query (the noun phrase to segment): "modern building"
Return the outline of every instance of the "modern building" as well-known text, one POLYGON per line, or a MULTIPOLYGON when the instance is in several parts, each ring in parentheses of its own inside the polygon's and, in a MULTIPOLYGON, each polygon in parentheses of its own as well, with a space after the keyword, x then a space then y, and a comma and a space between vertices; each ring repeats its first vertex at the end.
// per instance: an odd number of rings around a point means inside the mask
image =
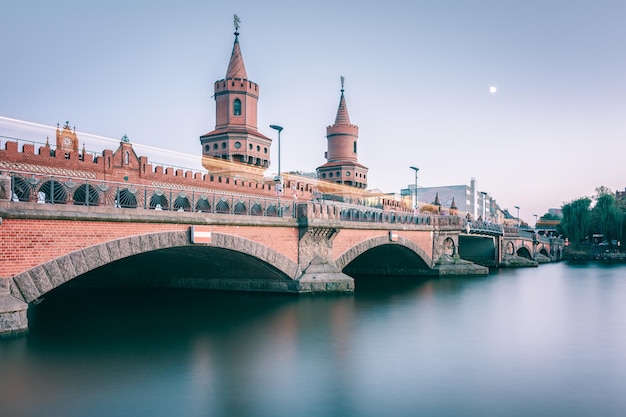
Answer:
POLYGON ((468 216, 472 219, 478 220, 479 219, 495 223, 505 223, 505 220, 510 214, 499 207, 495 199, 487 192, 479 191, 476 179, 472 178, 469 185, 456 185, 429 187, 418 187, 415 195, 415 184, 411 184, 403 194, 410 197, 417 195, 418 206, 420 211, 431 212, 436 211, 442 213, 450 213, 451 211, 459 215, 464 216, 468 216))

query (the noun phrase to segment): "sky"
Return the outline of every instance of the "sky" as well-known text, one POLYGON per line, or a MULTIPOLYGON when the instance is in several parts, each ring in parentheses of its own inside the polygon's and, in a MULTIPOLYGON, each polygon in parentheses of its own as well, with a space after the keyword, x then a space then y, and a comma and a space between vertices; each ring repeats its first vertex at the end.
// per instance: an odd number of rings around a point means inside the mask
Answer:
MULTIPOLYGON (((122 135, 127 135, 138 153, 154 161, 199 168, 201 151, 199 136, 215 128, 214 82, 225 77, 234 39, 233 14, 241 19, 239 42, 249 78, 260 86, 258 129, 266 136, 277 139, 269 124, 281 124, 281 167, 283 171, 313 171, 325 162, 326 127, 334 123, 340 96, 340 77, 345 76, 345 96, 351 122, 359 126, 359 162, 369 168, 368 187, 398 193, 416 181, 411 165, 419 168, 418 187, 468 184, 475 177, 480 190, 489 193, 504 210, 520 206, 520 217, 527 222, 576 198, 595 195, 595 188, 602 185, 614 190, 625 190, 626 112, 626 1, 530 0, 456 0, 318 0, 314 1, 112 0, 97 2, 73 0, 4 0, 0 8, 0 135, 41 142, 48 136, 53 142, 56 125, 70 121, 89 150, 115 149, 122 135)), ((271 147, 272 168, 277 169, 277 140, 271 147)))

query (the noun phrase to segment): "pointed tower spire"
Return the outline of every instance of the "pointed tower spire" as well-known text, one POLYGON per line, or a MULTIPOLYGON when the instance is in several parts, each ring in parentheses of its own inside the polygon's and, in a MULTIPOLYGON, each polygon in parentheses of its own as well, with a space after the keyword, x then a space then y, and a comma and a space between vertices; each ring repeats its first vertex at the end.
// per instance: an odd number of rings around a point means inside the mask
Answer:
POLYGON ((345 99, 344 94, 344 86, 345 78, 341 75, 341 94, 340 101, 334 125, 351 125, 350 120, 345 99))
POLYGON ((440 200, 438 195, 438 191, 436 194, 435 200, 432 204, 436 206, 441 206, 440 200))
POLYGON ((368 168, 358 163, 357 145, 358 137, 358 126, 351 123, 348 112, 344 92, 344 85, 345 79, 341 75, 341 93, 339 106, 334 124, 327 127, 327 136, 328 149, 325 155, 327 162, 323 165, 317 168, 318 177, 323 180, 355 187, 360 188, 367 188, 367 176, 368 168))
POLYGON ((248 78, 240 48, 238 37, 239 35, 238 28, 239 30, 240 21, 239 17, 235 13, 234 17, 235 33, 234 31, 235 38, 232 52, 225 79, 237 78, 242 79, 248 79, 248 78))

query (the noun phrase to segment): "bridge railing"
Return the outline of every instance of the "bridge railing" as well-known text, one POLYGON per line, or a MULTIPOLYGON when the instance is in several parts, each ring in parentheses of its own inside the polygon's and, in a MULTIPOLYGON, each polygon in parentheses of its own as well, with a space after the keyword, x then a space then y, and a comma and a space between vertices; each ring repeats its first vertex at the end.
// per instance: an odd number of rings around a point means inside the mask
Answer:
POLYGON ((125 209, 186 212, 295 218, 296 216, 352 222, 453 226, 463 227, 463 219, 458 216, 441 216, 428 214, 416 215, 411 212, 392 211, 366 206, 348 205, 344 203, 322 202, 298 202, 277 197, 273 198, 251 194, 231 193, 219 190, 200 189, 159 184, 137 184, 126 182, 105 181, 94 178, 81 178, 74 176, 62 176, 13 170, 0 172, 11 178, 10 201, 17 203, 26 202, 48 204, 81 206, 86 209, 93 207, 109 207, 125 209))
POLYGON ((353 206, 348 207, 344 204, 336 204, 328 202, 308 202, 307 204, 299 204, 299 217, 306 217, 316 219, 324 219, 354 222, 377 223, 406 224, 427 225, 454 226, 463 227, 463 219, 458 216, 441 216, 428 214, 416 215, 412 213, 384 210, 366 206, 359 207, 353 206))
POLYGON ((197 189, 179 188, 156 185, 136 184, 125 182, 104 181, 95 179, 66 176, 62 177, 29 172, 7 171, 0 173, 11 177, 10 201, 17 203, 22 202, 34 202, 44 204, 52 204, 73 205, 85 207, 110 207, 143 210, 191 212, 279 217, 295 217, 294 203, 290 200, 237 193, 197 189))
POLYGON ((466 221, 465 229, 469 233, 481 234, 494 235, 504 235, 505 231, 502 225, 483 221, 466 221))

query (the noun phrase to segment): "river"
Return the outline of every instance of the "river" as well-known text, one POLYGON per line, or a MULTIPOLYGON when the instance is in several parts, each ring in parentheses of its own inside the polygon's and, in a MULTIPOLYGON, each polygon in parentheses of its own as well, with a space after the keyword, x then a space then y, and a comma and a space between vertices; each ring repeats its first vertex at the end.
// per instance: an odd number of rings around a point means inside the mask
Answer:
POLYGON ((152 416, 271 417, 466 416, 626 416, 626 264, 562 263, 524 269, 498 270, 483 278, 442 278, 408 282, 382 278, 374 281, 357 281, 357 293, 352 296, 298 296, 179 290, 92 288, 59 288, 29 312, 31 331, 27 337, 0 340, 0 415, 4 417, 50 416, 79 417, 152 416))

